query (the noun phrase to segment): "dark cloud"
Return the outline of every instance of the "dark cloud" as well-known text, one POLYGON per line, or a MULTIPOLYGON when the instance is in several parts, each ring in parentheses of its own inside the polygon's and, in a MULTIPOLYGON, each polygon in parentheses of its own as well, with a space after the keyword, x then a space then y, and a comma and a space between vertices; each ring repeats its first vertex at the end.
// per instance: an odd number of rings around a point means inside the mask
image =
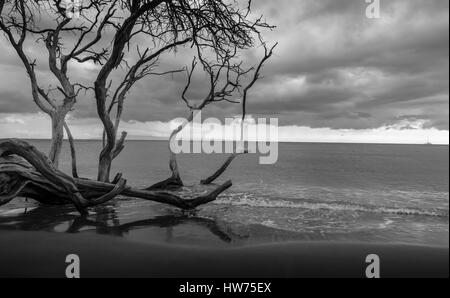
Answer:
MULTIPOLYGON (((264 69, 264 77, 251 92, 248 111, 256 116, 279 117, 281 124, 320 127, 365 129, 391 125, 397 122, 422 121, 424 126, 448 130, 449 92, 449 2, 445 0, 381 0, 382 19, 368 19, 365 15, 366 4, 364 0, 259 0, 254 2, 256 14, 264 13, 268 22, 278 26, 271 32, 267 32, 266 37, 269 42, 280 41, 276 54, 264 69)), ((180 98, 185 82, 184 73, 172 76, 152 77, 139 83, 128 95, 124 116, 125 120, 152 121, 167 121, 174 118, 186 116, 187 110, 180 98)), ((0 46, 4 54, 0 59, 0 112, 6 113, 35 111, 28 89, 27 79, 18 59, 2 39, 0 46)), ((159 64, 163 70, 176 69, 190 64, 189 49, 164 57, 159 64)), ((81 118, 96 117, 96 111, 92 94, 86 94, 79 97, 74 116, 81 118)), ((45 62, 45 51, 39 50, 35 44, 28 44, 29 50, 40 62, 41 69, 40 80, 46 85, 55 84, 48 72, 45 62)), ((71 80, 92 84, 98 69, 77 66, 71 69, 71 80)), ((221 104, 208 107, 207 116, 225 117, 241 113, 239 106, 221 104)), ((194 101, 203 98, 207 92, 204 75, 197 73, 188 96, 194 101)), ((248 65, 256 63, 263 50, 259 48, 242 54, 248 65)), ((119 70, 111 76, 115 80, 119 80, 124 73, 119 70)), ((140 45, 146 43, 144 39, 137 41, 140 45)))
POLYGON ((7 91, 0 90, 0 113, 23 113, 38 112, 39 110, 37 106, 30 99, 28 95, 24 95, 20 93, 7 90, 7 91))

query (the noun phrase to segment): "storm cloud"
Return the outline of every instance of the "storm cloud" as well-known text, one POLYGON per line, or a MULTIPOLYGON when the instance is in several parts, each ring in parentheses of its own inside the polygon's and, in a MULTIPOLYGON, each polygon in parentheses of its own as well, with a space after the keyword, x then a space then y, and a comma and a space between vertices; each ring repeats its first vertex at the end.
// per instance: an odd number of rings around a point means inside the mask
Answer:
MULTIPOLYGON (((263 69, 263 77, 249 95, 248 111, 254 116, 278 117, 280 125, 316 128, 366 130, 394 126, 401 128, 449 130, 449 0, 381 0, 381 19, 368 19, 365 13, 367 5, 364 0, 254 0, 255 14, 264 14, 266 21, 278 27, 264 34, 268 43, 279 42, 275 55, 263 69)), ((152 77, 138 83, 128 96, 123 121, 169 121, 174 118, 186 116, 186 109, 180 97, 186 79, 183 73, 166 77, 152 77)), ((2 35, 0 45, 0 113, 7 114, 33 113, 39 111, 32 102, 27 79, 23 67, 2 35)), ((77 119, 91 119, 96 117, 93 95, 81 95, 71 116, 77 119)), ((159 63, 162 70, 178 68, 190 64, 190 52, 181 50, 171 55, 163 57, 159 63)), ((71 78, 91 85, 99 69, 94 64, 72 65, 71 78)), ((205 112, 208 116, 227 117, 241 113, 239 105, 222 104, 210 106, 205 112)), ((193 88, 189 96, 195 100, 205 96, 204 77, 198 74, 193 83, 193 88)), ((242 54, 246 64, 253 65, 263 53, 260 47, 242 54)), ((28 45, 30 56, 45 59, 45 51, 36 44, 28 45)), ((55 84, 45 66, 39 73, 40 80, 48 85, 55 84)), ((122 75, 118 72, 112 77, 118 79, 122 75)))

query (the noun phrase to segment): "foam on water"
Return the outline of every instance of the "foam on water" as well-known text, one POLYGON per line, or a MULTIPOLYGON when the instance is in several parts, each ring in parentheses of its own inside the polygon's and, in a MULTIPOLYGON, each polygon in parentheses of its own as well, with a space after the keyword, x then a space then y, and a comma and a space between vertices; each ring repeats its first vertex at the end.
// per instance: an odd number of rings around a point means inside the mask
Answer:
POLYGON ((237 193, 233 194, 228 194, 218 199, 215 203, 222 204, 227 204, 235 206, 246 206, 266 208, 295 208, 313 210, 351 211, 357 212, 379 213, 418 216, 426 216, 448 218, 449 214, 448 210, 434 209, 436 210, 423 210, 411 208, 403 208, 380 206, 353 204, 346 202, 327 202, 315 200, 297 199, 288 200, 290 199, 271 198, 257 197, 253 194, 247 193, 237 193))

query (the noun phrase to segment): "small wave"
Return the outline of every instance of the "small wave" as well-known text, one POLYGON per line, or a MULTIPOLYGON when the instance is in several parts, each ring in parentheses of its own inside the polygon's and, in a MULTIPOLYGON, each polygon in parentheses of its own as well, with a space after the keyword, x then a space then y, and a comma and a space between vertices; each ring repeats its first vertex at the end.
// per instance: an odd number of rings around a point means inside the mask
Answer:
POLYGON ((217 203, 238 206, 246 206, 266 208, 295 208, 313 210, 349 211, 358 212, 380 213, 416 216, 424 216, 448 218, 449 216, 448 210, 422 210, 411 208, 404 208, 388 207, 365 205, 353 204, 345 202, 324 202, 318 201, 297 199, 293 200, 270 198, 258 198, 250 194, 244 194, 234 194, 222 197, 215 202, 217 203))

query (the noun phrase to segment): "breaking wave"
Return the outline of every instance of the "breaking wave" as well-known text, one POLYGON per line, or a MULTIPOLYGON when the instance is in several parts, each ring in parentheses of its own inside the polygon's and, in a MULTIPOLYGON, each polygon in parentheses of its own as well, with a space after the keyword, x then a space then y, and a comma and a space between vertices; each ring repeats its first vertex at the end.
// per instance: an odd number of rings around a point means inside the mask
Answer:
POLYGON ((391 214, 415 216, 425 216, 447 218, 449 217, 449 211, 440 209, 432 210, 423 210, 412 208, 403 208, 379 206, 355 204, 353 204, 346 202, 327 202, 314 200, 298 199, 285 199, 257 197, 255 195, 242 193, 237 193, 235 194, 229 194, 219 198, 215 203, 237 206, 247 206, 265 208, 295 208, 311 210, 349 211, 354 212, 362 212, 386 214, 391 214))

